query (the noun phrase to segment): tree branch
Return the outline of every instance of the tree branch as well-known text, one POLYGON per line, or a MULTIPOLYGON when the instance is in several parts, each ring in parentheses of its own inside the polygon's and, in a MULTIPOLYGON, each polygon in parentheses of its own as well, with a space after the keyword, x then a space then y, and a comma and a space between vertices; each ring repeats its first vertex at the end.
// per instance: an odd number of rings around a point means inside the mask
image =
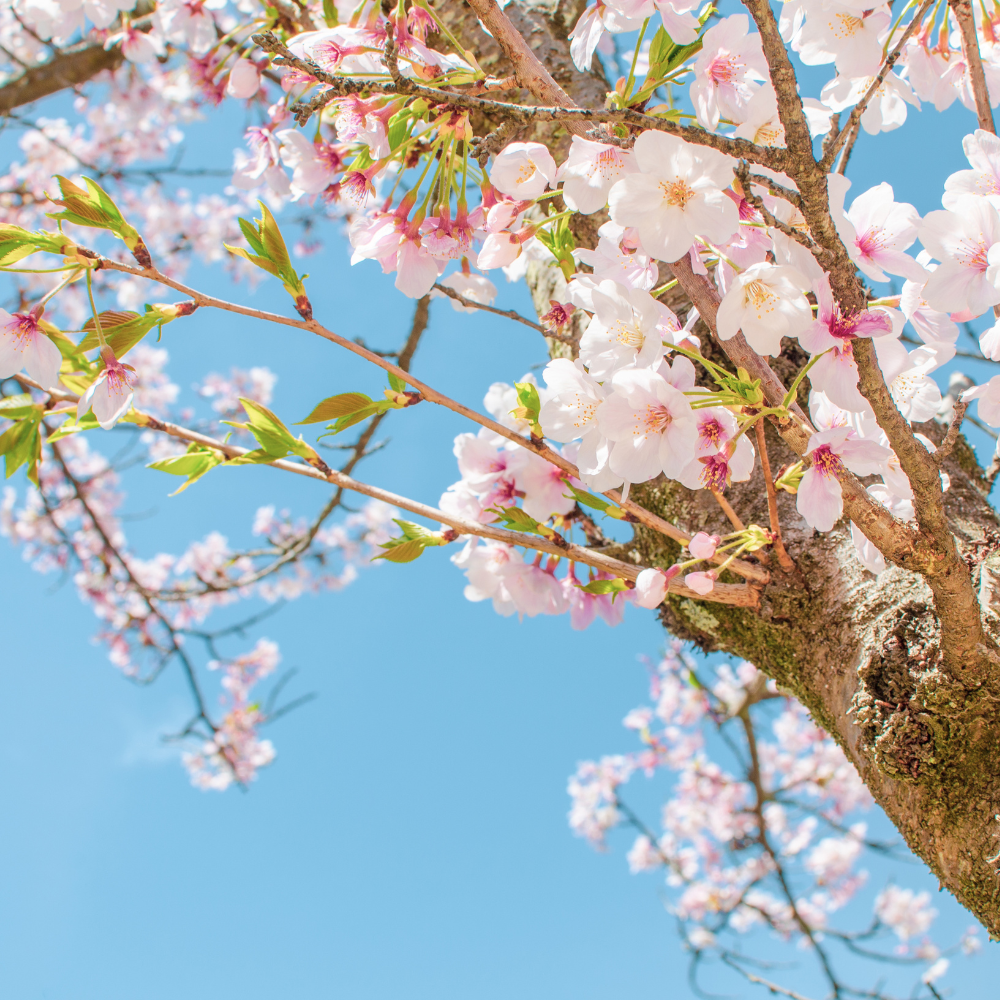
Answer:
MULTIPOLYGON (((105 258, 100 258, 101 267, 152 280, 185 294, 202 306, 219 309, 309 331, 366 359, 384 370, 397 376, 419 392, 427 400, 447 408, 536 454, 575 478, 579 478, 579 471, 575 465, 542 443, 522 436, 499 423, 451 399, 375 353, 327 329, 314 319, 306 321, 243 306, 206 295, 164 275, 154 268, 134 267, 105 258)), ((638 521, 685 546, 690 539, 690 535, 632 501, 621 499, 620 491, 612 490, 603 493, 638 521)), ((727 568, 747 579, 762 584, 769 582, 770 575, 760 567, 742 560, 733 560, 727 568)), ((717 565, 727 560, 720 554, 712 559, 717 565)))
POLYGON ((959 28, 963 57, 965 61, 976 106, 976 110, 980 128, 995 134, 996 130, 979 45, 972 8, 970 0, 948 0, 948 5, 954 16, 959 28))
POLYGON ((115 45, 108 49, 101 45, 82 43, 77 46, 62 51, 43 64, 26 69, 23 73, 0 87, 0 115, 7 114, 16 108, 48 96, 64 89, 79 86, 105 70, 114 71, 125 61, 120 46, 115 45))

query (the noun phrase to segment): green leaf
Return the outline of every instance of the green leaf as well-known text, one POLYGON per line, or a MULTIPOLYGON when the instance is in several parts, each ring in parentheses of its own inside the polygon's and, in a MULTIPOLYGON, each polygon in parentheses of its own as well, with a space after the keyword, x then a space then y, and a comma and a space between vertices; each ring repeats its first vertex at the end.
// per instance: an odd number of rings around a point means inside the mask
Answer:
POLYGON ((399 563, 412 562, 422 554, 426 546, 420 539, 410 539, 389 547, 381 553, 373 557, 373 561, 377 559, 384 559, 390 562, 399 563))
POLYGON ((49 443, 54 443, 73 434, 84 431, 93 430, 99 428, 99 424, 91 409, 80 420, 74 415, 69 416, 57 429, 48 436, 49 443))
POLYGON ((72 241, 61 232, 32 232, 7 223, 0 223, 0 267, 7 267, 36 252, 49 252, 58 254, 69 253, 76 249, 72 241))
POLYGON ((53 203, 62 207, 62 212, 48 213, 50 218, 83 226, 108 230, 123 241, 134 253, 142 242, 137 230, 127 223, 116 204, 98 184, 89 178, 84 178, 86 189, 80 187, 61 175, 56 175, 63 199, 51 199, 53 203))
POLYGON ((282 280, 284 286, 295 302, 297 311, 306 319, 311 319, 312 312, 303 282, 305 275, 298 275, 292 266, 285 242, 278 226, 271 213, 264 203, 258 201, 262 217, 258 220, 238 219, 240 228, 251 248, 252 252, 225 244, 225 248, 282 280))
POLYGON ((336 434, 341 432, 369 417, 386 412, 388 409, 395 408, 389 400, 379 400, 352 414, 339 418, 336 423, 330 426, 331 433, 336 434))
POLYGON ((0 397, 0 419, 20 420, 35 413, 41 415, 43 408, 33 402, 30 394, 23 393, 10 396, 0 397))
POLYGON ((151 463, 146 467, 174 475, 186 477, 186 481, 169 496, 175 496, 186 489, 213 468, 225 462, 225 455, 218 451, 192 442, 185 454, 164 459, 151 463))
POLYGON ((557 260, 560 268, 568 281, 576 271, 576 262, 572 252, 576 247, 576 243, 568 224, 568 219, 564 217, 558 220, 554 226, 548 229, 542 228, 537 231, 535 235, 550 251, 557 260))
POLYGON ((581 590, 587 593, 597 595, 616 594, 631 589, 628 582, 621 578, 615 578, 611 579, 598 579, 593 581, 586 585, 578 585, 581 590))
POLYGON ((314 449, 300 438, 295 438, 281 420, 269 409, 261 404, 249 399, 240 397, 240 402, 249 418, 249 423, 245 425, 226 421, 230 426, 248 429, 256 438, 267 458, 251 457, 255 453, 250 453, 231 460, 231 464, 244 464, 262 461, 271 461, 285 457, 290 452, 309 461, 319 458, 314 449))
POLYGON ((629 516, 625 511, 611 502, 582 491, 567 483, 570 494, 563 494, 568 498, 574 498, 579 505, 595 509, 608 516, 621 520, 627 520, 629 516))
POLYGON ((383 552, 373 558, 399 563, 411 562, 420 556, 425 548, 444 545, 448 543, 441 532, 434 532, 420 525, 394 518, 395 523, 401 528, 403 534, 382 544, 383 552))
POLYGON ((391 389, 398 393, 407 391, 407 383, 398 376, 392 373, 388 373, 388 380, 391 389))
POLYGON ((401 110, 392 116, 389 120, 387 128, 387 138, 390 150, 395 150, 406 137, 408 132, 407 125, 413 113, 411 108, 407 107, 401 110))
POLYGON ((297 423, 301 425, 329 421, 353 414, 371 405, 374 401, 364 393, 350 392, 329 397, 320 402, 306 418, 297 423))
POLYGON ((21 420, 9 427, 0 437, 0 454, 4 455, 5 463, 6 477, 10 478, 22 465, 29 464, 28 477, 37 485, 37 464, 41 456, 41 436, 39 432, 41 412, 36 417, 21 420))
POLYGON ((531 436, 542 437, 542 430, 538 423, 539 411, 541 406, 537 388, 534 383, 527 381, 515 383, 519 406, 512 410, 511 414, 517 419, 523 420, 529 423, 531 436))
MULTIPOLYGON (((102 331, 107 342, 117 358, 121 358, 145 337, 148 332, 163 321, 158 313, 152 311, 141 314, 129 311, 107 311, 99 314, 102 331)), ((83 326, 86 335, 76 348, 83 353, 99 346, 94 318, 90 317, 83 326)))

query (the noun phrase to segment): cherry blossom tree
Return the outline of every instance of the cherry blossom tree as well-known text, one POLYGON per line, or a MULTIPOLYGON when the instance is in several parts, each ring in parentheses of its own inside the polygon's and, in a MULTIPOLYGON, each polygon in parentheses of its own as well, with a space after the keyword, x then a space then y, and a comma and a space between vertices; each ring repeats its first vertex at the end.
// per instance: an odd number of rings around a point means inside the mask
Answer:
MULTIPOLYGON (((210 614, 253 597, 277 603, 348 584, 376 559, 400 573, 427 548, 450 547, 467 596, 507 616, 564 615, 573 629, 654 611, 674 638, 651 675, 651 700, 624 720, 638 748, 582 765, 570 782, 572 829, 600 848, 612 826, 634 827, 631 869, 660 873, 698 978, 709 964, 774 993, 801 997, 740 942, 768 931, 814 958, 820 995, 884 997, 889 992, 844 979, 842 956, 914 966, 915 995, 936 996, 951 954, 976 951, 976 936, 935 944, 927 895, 885 884, 866 924, 845 910, 865 882, 862 860, 895 849, 869 837, 863 812, 877 802, 906 844, 991 936, 999 935, 1000 780, 994 775, 1000 695, 1000 523, 988 500, 1000 458, 983 470, 962 432, 973 399, 981 428, 1000 427, 1000 374, 979 385, 954 373, 944 392, 934 374, 959 354, 960 326, 1000 313, 1000 152, 991 108, 1000 101, 1000 6, 908 0, 873 8, 846 0, 693 4, 685 0, 510 1, 489 0, 15 0, 0 7, 0 109, 19 146, 0 181, 0 266, 9 275, 10 307, 0 313, 0 450, 7 464, 0 527, 37 571, 67 574, 95 613, 113 665, 141 683, 179 669, 190 687, 192 716, 178 738, 193 785, 210 790, 249 785, 276 754, 262 728, 303 700, 284 698, 278 646, 265 639, 235 654, 225 644, 262 616, 212 630, 210 614), (381 399, 351 388, 287 414, 269 408, 279 354, 248 370, 206 374, 198 390, 211 414, 182 410, 155 333, 201 309, 254 318, 355 354, 385 373, 381 399), (134 552, 123 531, 120 442, 126 435, 151 471, 189 489, 220 466, 260 465, 316 481, 328 497, 313 517, 297 519, 262 500, 252 527, 258 546, 238 552, 216 531, 177 554, 134 552), (483 309, 535 330, 543 378, 501 371, 483 402, 452 399, 410 371, 435 296, 470 318, 483 309), (958 102, 967 109, 966 169, 940 179, 943 209, 925 215, 895 198, 891 175, 867 191, 852 190, 848 167, 856 140, 905 126, 909 106, 958 102), (325 250, 325 267, 375 266, 414 304, 412 325, 394 352, 375 351, 315 312, 296 258, 315 251, 323 219, 346 227, 352 256, 325 250), (453 444, 459 477, 434 506, 354 478, 382 423, 415 405, 447 407, 469 423, 453 444), (226 102, 252 120, 231 165, 187 172, 178 156, 185 123, 226 102), (222 263, 237 282, 278 279, 289 307, 274 314, 197 288, 191 264, 222 263), (627 805, 625 785, 639 771, 668 778, 661 823, 652 824, 627 805), (529 288, 538 317, 496 307, 498 273, 529 288), (739 659, 711 669, 693 660, 684 643, 739 659), (831 67, 829 80, 809 94, 799 67, 831 67), (208 190, 195 195, 175 182, 193 172, 208 190), (345 461, 327 463, 332 438, 345 461)), ((1000 323, 987 318, 976 358, 1000 359, 1000 323)))

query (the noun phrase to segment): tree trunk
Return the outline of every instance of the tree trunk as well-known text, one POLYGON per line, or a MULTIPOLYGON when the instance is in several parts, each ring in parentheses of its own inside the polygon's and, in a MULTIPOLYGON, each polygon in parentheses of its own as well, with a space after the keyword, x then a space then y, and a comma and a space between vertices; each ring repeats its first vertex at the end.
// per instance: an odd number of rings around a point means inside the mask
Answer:
MULTIPOLYGON (((944 671, 939 651, 940 626, 930 588, 921 575, 891 565, 877 577, 862 568, 846 521, 822 535, 805 525, 790 494, 780 493, 779 508, 785 543, 799 571, 784 576, 772 559, 773 582, 762 590, 759 609, 737 608, 672 597, 661 607, 661 618, 667 630, 707 651, 717 650, 749 659, 807 707, 815 721, 841 745, 872 793, 911 848, 994 937, 1000 937, 1000 885, 995 858, 1000 849, 1000 776, 996 765, 1000 743, 1000 668, 959 678, 944 671)), ((979 588, 985 626, 991 637, 1000 635, 1000 595, 994 607, 990 598, 1000 576, 1000 521, 986 499, 990 489, 969 445, 961 437, 944 467, 952 480, 945 507, 961 552, 979 588)), ((514 0, 505 11, 564 90, 581 106, 602 107, 608 85, 600 76, 577 72, 570 59, 566 36, 586 4, 581 1, 514 0)), ((633 488, 633 499, 689 531, 729 532, 729 525, 709 491, 693 492, 663 478, 633 488)), ((495 44, 485 46, 475 16, 464 3, 442 5, 451 29, 479 54, 483 68, 501 78, 511 71, 495 44)), ((615 547, 615 556, 665 568, 677 560, 677 544, 639 525, 631 544, 615 547)), ((769 524, 764 485, 759 464, 751 481, 733 486, 729 498, 745 523, 769 524)), ((527 275, 537 309, 543 311, 562 277, 554 267, 534 267, 527 275)), ((797 460, 771 426, 766 435, 772 469, 797 460)), ((773 366, 786 385, 805 360, 791 344, 773 366)), ((539 125, 529 137, 560 150, 570 139, 562 129, 539 125)), ((578 243, 594 247, 597 238, 593 218, 574 228, 578 243)), ((726 361, 705 328, 700 329, 704 352, 726 361)), ((939 443, 946 428, 932 421, 918 429, 939 443)), ((676 288, 669 304, 682 315, 691 305, 676 288)), ((808 399, 807 381, 799 401, 808 399)))

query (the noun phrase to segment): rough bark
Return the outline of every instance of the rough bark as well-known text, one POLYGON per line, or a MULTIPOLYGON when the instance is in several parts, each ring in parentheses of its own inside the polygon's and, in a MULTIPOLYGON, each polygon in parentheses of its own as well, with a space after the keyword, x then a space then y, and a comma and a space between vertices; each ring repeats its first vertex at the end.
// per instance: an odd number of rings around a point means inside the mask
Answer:
MULTIPOLYGON (((932 591, 922 574, 892 565, 876 578, 859 564, 847 520, 825 535, 814 533, 796 512, 794 497, 782 492, 778 501, 785 543, 798 568, 797 574, 774 573, 757 609, 723 607, 671 597, 660 611, 666 629, 708 651, 716 650, 748 658, 804 704, 815 719, 843 748, 876 798, 911 847, 993 936, 1000 936, 1000 882, 993 857, 1000 851, 1000 781, 994 763, 1000 731, 1000 670, 974 671, 970 677, 944 666, 940 645, 941 628, 932 591)), ((959 556, 979 593, 986 635, 1000 636, 1000 600, 991 597, 1000 580, 1000 519, 986 500, 989 489, 967 443, 961 437, 944 466, 952 481, 944 504, 959 556)), ((584 4, 516 0, 505 10, 565 92, 581 106, 601 106, 608 84, 601 78, 574 70, 565 38, 584 4)), ((723 513, 708 492, 691 493, 676 483, 662 479, 633 488, 633 497, 654 512, 690 530, 729 531, 723 513)), ((670 566, 680 552, 675 542, 639 526, 633 542, 615 553, 651 565, 670 566)), ((751 481, 733 488, 731 501, 747 523, 768 524, 766 492, 759 467, 751 481)), ((483 37, 465 4, 446 5, 451 28, 480 52, 483 37)), ((825 183, 805 177, 803 195, 812 205, 820 243, 838 244, 835 231, 824 232, 820 209, 826 207, 825 183)), ((537 308, 543 310, 558 279, 553 268, 533 268, 528 277, 537 308)), ((774 469, 797 458, 771 425, 766 435, 774 469)), ((786 386, 805 360, 790 347, 772 366, 786 386)), ((499 77, 511 73, 496 45, 486 45, 484 68, 499 77)), ((568 135, 539 124, 523 136, 562 146, 568 135)), ((834 282, 859 287, 851 262, 836 260, 834 282)), ((947 429, 933 422, 918 429, 941 442, 947 429)), ((596 226, 578 228, 578 242, 594 245, 596 226)), ((670 305, 682 314, 689 304, 676 288, 670 305)), ((724 361, 721 351, 702 330, 706 352, 724 361)), ((798 114, 784 124, 790 134, 801 128, 798 114)))

